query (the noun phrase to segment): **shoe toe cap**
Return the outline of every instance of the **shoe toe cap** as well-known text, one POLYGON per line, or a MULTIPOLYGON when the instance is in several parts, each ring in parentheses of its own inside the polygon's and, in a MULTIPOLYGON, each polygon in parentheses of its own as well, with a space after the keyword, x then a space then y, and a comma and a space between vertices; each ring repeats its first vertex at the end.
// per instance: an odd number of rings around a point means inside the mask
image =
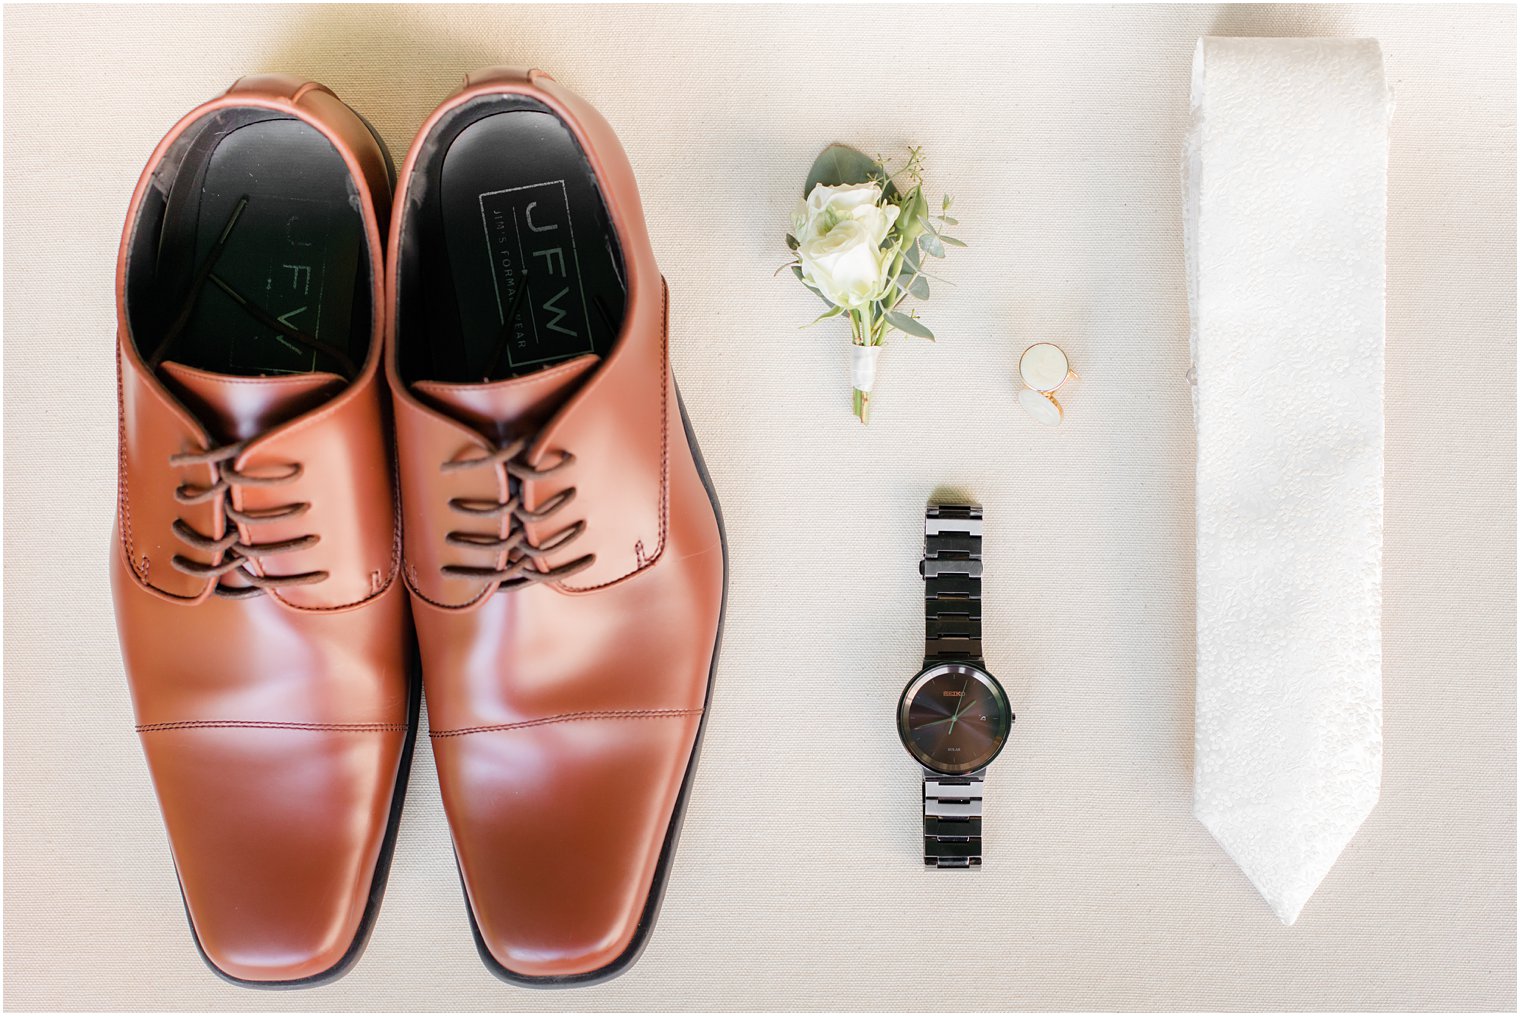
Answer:
POLYGON ((700 720, 697 710, 646 710, 435 739, 434 748, 463 878, 480 942, 509 979, 593 978, 631 955, 645 919, 700 720))
POLYGON ((235 980, 266 983, 299 981, 335 972, 361 934, 387 829, 404 731, 339 731, 250 726, 153 730, 143 736, 193 931, 205 958, 221 973, 235 980))

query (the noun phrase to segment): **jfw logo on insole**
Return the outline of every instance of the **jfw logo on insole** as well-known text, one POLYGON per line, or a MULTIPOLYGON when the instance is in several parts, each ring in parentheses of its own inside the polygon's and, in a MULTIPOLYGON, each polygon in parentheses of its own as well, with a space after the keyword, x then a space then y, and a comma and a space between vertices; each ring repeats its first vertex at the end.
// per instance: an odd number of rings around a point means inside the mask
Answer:
MULTIPOLYGON (((261 260, 225 258, 218 270, 266 314, 288 329, 321 341, 324 337, 323 322, 341 328, 347 322, 331 318, 334 311, 341 315, 344 311, 333 307, 323 314, 330 265, 329 237, 332 232, 329 219, 313 211, 311 202, 299 199, 260 196, 250 202, 246 216, 258 215, 272 241, 266 244, 261 260)), ((237 311, 238 329, 232 332, 229 362, 233 368, 263 374, 297 373, 330 367, 318 363, 317 348, 250 316, 246 311, 237 311)))
POLYGON ((588 311, 564 181, 548 182, 482 194, 480 204, 492 262, 492 276, 500 322, 507 336, 507 358, 513 368, 565 359, 592 351, 588 311))

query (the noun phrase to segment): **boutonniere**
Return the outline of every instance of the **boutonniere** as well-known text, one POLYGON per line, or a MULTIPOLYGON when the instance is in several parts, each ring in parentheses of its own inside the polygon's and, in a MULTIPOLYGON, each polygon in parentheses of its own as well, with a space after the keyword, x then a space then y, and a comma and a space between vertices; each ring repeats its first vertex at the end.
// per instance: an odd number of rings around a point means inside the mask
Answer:
POLYGON ((934 335, 906 302, 928 300, 930 275, 924 270, 924 257, 944 258, 946 246, 967 246, 944 230, 959 223, 950 216, 951 198, 943 196, 937 213, 931 215, 923 190, 921 149, 911 148, 905 164, 890 173, 885 164, 839 144, 826 148, 813 165, 786 239, 795 259, 786 266, 829 307, 812 324, 842 316, 850 322, 852 342, 853 413, 863 423, 868 422, 878 355, 887 336, 894 331, 932 340, 934 335))

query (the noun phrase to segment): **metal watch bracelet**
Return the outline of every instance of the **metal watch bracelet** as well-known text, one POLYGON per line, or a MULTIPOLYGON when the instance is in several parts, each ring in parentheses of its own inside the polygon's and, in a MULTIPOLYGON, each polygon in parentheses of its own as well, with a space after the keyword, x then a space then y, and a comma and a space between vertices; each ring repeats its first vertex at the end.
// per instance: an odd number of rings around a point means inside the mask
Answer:
MULTIPOLYGON (((940 662, 959 660, 982 664, 981 622, 982 508, 977 504, 929 504, 925 518, 925 546, 921 569, 925 582, 925 668, 940 662)), ((952 776, 926 773, 923 783, 924 823, 924 863, 928 868, 979 868, 982 861, 982 778, 980 773, 952 776)))
POLYGON ((980 867, 982 860, 982 795, 983 779, 979 776, 948 776, 926 775, 923 782, 924 800, 924 859, 926 867, 943 868, 980 867))

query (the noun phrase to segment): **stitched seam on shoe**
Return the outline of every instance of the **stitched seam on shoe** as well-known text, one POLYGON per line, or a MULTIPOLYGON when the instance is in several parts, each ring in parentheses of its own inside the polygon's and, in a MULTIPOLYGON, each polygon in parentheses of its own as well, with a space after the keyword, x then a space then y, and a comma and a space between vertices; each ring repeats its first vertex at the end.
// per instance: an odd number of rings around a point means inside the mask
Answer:
POLYGON ((661 394, 661 437, 662 441, 661 464, 660 514, 657 547, 647 562, 625 574, 595 585, 580 586, 559 582, 558 587, 569 593, 585 593, 605 588, 639 573, 658 562, 663 553, 668 530, 670 477, 669 472, 669 394, 671 383, 669 361, 668 314, 668 284, 662 274, 662 322, 660 368, 661 394))
MULTIPOLYGON (((302 606, 291 603, 283 597, 278 589, 271 590, 269 595, 293 610, 315 614, 345 611, 368 604, 388 592, 400 572, 402 561, 402 526, 399 466, 399 459, 392 458, 387 464, 392 492, 392 540, 388 574, 380 589, 350 603, 327 606, 302 606)), ((375 390, 375 397, 380 419, 385 420, 384 394, 379 372, 370 380, 375 390)), ((311 421, 307 420, 284 432, 285 437, 307 426, 311 421)), ((319 417, 324 417, 333 411, 330 406, 319 412, 319 417)), ((383 338, 383 328, 379 335, 383 338)), ((394 436, 391 443, 394 449, 394 436)))
POLYGON ((403 732, 410 728, 408 724, 386 723, 312 723, 268 721, 208 720, 193 720, 136 725, 135 730, 139 733, 192 729, 271 729, 325 732, 403 732))
POLYGON ((118 397, 118 483, 119 517, 122 527, 122 538, 129 566, 140 581, 146 581, 140 571, 134 548, 127 478, 126 426, 125 415, 122 352, 118 335, 116 366, 118 397))
POLYGON ((431 738, 446 738, 485 732, 507 731, 568 722, 597 719, 631 719, 677 717, 701 714, 703 710, 699 708, 671 709, 634 709, 576 712, 511 723, 478 726, 428 732, 431 738))
POLYGON ((661 504, 659 528, 659 544, 649 561, 651 566, 664 554, 669 526, 670 495, 669 442, 670 431, 669 398, 673 383, 669 355, 669 303, 668 284, 662 273, 662 337, 661 360, 661 411, 662 465, 661 504))

